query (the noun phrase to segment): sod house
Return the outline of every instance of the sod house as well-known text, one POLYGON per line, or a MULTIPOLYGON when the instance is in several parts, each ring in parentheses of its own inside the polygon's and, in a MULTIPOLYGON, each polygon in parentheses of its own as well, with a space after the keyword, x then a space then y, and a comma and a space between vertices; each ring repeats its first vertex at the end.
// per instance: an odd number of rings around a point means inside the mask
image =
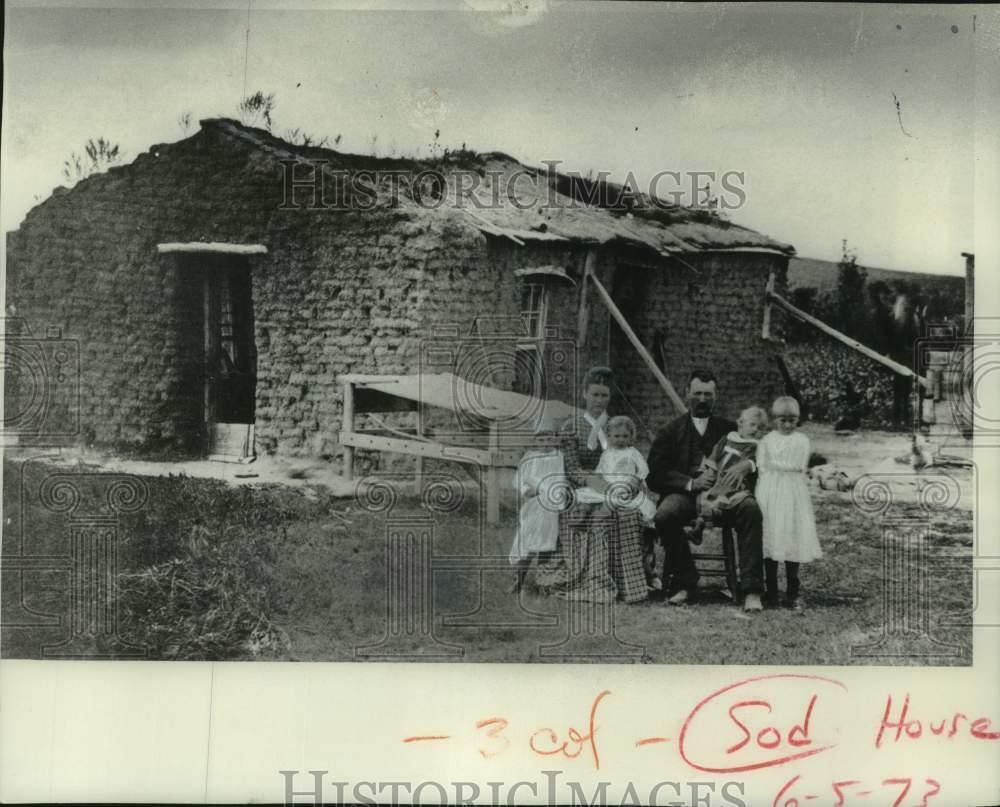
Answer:
POLYGON ((676 411, 648 363, 650 356, 680 392, 693 367, 712 366, 720 377, 725 414, 785 391, 774 357, 781 344, 762 335, 768 279, 782 291, 792 247, 699 210, 611 198, 619 188, 524 166, 503 154, 461 152, 426 161, 365 157, 294 145, 229 119, 210 119, 187 140, 153 147, 133 161, 61 189, 32 210, 7 240, 7 428, 25 444, 55 436, 69 442, 153 452, 167 449, 195 456, 232 452, 226 441, 239 434, 245 453, 337 457, 343 375, 451 372, 482 384, 571 400, 583 370, 594 363, 611 365, 619 378, 613 408, 635 417, 646 435, 676 411))

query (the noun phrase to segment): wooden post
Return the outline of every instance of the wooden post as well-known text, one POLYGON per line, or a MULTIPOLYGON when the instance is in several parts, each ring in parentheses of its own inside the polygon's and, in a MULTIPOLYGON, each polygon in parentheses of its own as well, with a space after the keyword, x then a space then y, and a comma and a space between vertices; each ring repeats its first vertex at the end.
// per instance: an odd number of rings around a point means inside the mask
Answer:
MULTIPOLYGON (((415 480, 414 485, 415 495, 419 496, 423 493, 424 470, 424 458, 418 455, 416 459, 415 480)), ((421 403, 418 400, 416 412, 416 436, 421 439, 424 435, 422 408, 421 403)))
POLYGON ((686 412, 687 408, 671 383, 661 371, 645 347, 634 332, 625 318, 615 304, 606 289, 594 275, 590 277, 600 296, 614 318, 667 395, 678 414, 686 412))
POLYGON ((925 388, 929 385, 927 379, 917 374, 907 367, 883 355, 838 331, 820 320, 799 309, 777 294, 772 292, 768 295, 777 305, 802 320, 812 325, 835 339, 901 375, 914 378, 925 388))
POLYGON ((965 334, 971 336, 973 333, 973 326, 975 314, 974 287, 975 257, 973 253, 967 253, 963 252, 962 255, 966 260, 965 269, 965 303, 964 307, 965 329, 965 334))
POLYGON ((203 402, 204 406, 203 415, 205 426, 207 432, 211 418, 211 405, 212 401, 211 392, 212 355, 211 288, 209 273, 205 273, 203 277, 203 318, 204 330, 203 334, 204 348, 204 373, 203 402))
POLYGON ((771 308, 772 310, 771 296, 774 292, 775 284, 775 276, 773 271, 771 271, 766 285, 764 310, 762 330, 762 338, 765 340, 771 340, 771 308))
POLYGON ((256 457, 255 446, 255 424, 249 424, 247 439, 248 446, 247 447, 246 458, 248 462, 256 457))
POLYGON ((582 349, 587 343, 587 335, 589 324, 589 313, 587 299, 587 279, 594 277, 597 258, 597 249, 589 249, 586 256, 583 276, 580 286, 580 297, 577 328, 577 345, 582 349))
POLYGON ((216 334, 217 326, 214 315, 215 311, 213 296, 212 271, 206 271, 203 278, 204 359, 204 392, 203 401, 204 411, 203 415, 204 433, 204 456, 212 454, 214 438, 213 430, 215 419, 215 376, 218 366, 217 341, 216 334))
MULTIPOLYGON (((342 417, 343 415, 342 429, 345 434, 353 431, 354 409, 353 382, 347 381, 343 385, 342 417)), ((347 481, 351 481, 353 476, 354 447, 343 444, 343 461, 342 476, 347 481)))
POLYGON ((487 523, 491 525, 499 524, 499 503, 500 491, 499 468, 494 464, 499 450, 499 429, 497 421, 491 419, 489 441, 490 465, 487 472, 487 523))

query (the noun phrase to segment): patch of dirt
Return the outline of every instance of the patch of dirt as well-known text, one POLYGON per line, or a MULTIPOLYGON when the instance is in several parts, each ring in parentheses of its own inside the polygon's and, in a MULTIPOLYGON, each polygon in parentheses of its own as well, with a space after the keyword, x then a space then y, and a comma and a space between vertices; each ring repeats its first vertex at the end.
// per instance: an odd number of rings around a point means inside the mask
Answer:
MULTIPOLYGON (((908 456, 911 450, 911 437, 904 433, 879 431, 860 431, 839 435, 829 426, 818 424, 806 424, 803 429, 810 439, 812 450, 825 456, 829 462, 844 470, 852 481, 864 476, 886 483, 896 502, 917 503, 923 498, 938 507, 974 510, 976 481, 974 468, 930 466, 921 471, 915 471, 908 463, 898 462, 896 458, 908 456), (947 490, 948 499, 944 500, 937 498, 938 494, 944 495, 947 490)), ((943 455, 960 455, 964 453, 954 447, 947 446, 941 450, 943 455)))
MULTIPOLYGON (((44 457, 45 461, 55 467, 85 468, 96 473, 119 473, 150 477, 183 476, 194 478, 222 480, 232 486, 279 484, 303 488, 326 487, 333 497, 349 497, 355 494, 358 481, 347 481, 329 464, 321 461, 267 458, 263 457, 249 463, 231 463, 202 460, 167 461, 150 461, 119 457, 94 450, 55 450, 44 457)), ((11 459, 19 459, 17 452, 7 451, 11 459)))

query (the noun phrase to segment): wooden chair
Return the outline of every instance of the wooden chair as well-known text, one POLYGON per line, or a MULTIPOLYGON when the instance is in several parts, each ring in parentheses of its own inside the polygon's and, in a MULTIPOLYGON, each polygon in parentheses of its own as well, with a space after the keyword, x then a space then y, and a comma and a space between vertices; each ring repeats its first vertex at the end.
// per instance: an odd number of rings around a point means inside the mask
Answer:
MULTIPOLYGON (((736 543, 733 529, 728 526, 705 529, 706 542, 712 540, 710 533, 720 532, 721 551, 716 552, 692 550, 692 557, 701 578, 723 578, 735 602, 739 595, 739 580, 736 543)), ((654 529, 646 528, 646 540, 655 546, 656 534, 654 529)), ((698 548, 704 547, 704 543, 698 548)))
MULTIPOLYGON (((732 527, 726 526, 711 529, 721 532, 721 552, 692 551, 692 556, 701 577, 720 577, 725 579, 728 588, 734 600, 739 596, 739 581, 735 537, 732 527)), ((709 530, 705 530, 707 540, 709 530)))

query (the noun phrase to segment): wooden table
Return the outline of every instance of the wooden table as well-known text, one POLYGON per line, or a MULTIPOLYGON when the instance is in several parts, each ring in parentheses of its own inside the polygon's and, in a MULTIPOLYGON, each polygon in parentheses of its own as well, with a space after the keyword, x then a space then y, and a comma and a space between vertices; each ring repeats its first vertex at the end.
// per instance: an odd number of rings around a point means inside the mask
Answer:
MULTIPOLYGON (((338 380, 343 389, 342 427, 338 438, 344 449, 343 476, 348 480, 353 478, 354 449, 359 448, 417 456, 416 487, 420 490, 424 457, 473 465, 486 472, 487 522, 493 526, 499 522, 500 468, 516 468, 525 449, 534 445, 534 431, 555 429, 563 421, 578 411, 561 401, 542 401, 517 393, 476 384, 449 373, 418 375, 341 375, 338 380), (474 416, 489 425, 486 432, 487 448, 428 439, 424 433, 425 411, 428 407, 448 410, 466 416, 474 416), (354 430, 355 415, 368 413, 416 411, 416 428, 413 434, 389 429, 391 434, 354 430)), ((465 435, 471 440, 473 433, 458 430, 448 436, 460 441, 465 435)))

